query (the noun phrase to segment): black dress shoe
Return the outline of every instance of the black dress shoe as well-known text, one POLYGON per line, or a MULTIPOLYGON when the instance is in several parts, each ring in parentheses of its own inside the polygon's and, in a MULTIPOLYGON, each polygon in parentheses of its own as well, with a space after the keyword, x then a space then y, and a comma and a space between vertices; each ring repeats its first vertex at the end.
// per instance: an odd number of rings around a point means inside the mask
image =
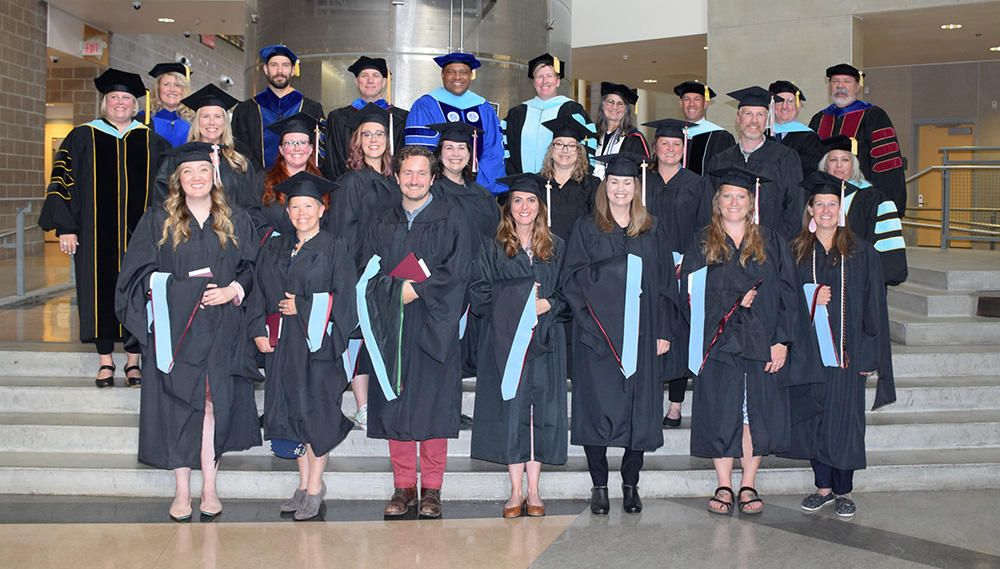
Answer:
POLYGON ((663 426, 669 428, 676 428, 680 427, 681 423, 681 417, 676 418, 672 418, 665 416, 662 423, 663 426))
POLYGON ((622 486, 624 511, 628 513, 640 513, 642 510, 642 503, 638 491, 638 486, 632 486, 623 484, 622 486))
POLYGON ((608 487, 593 487, 590 503, 591 513, 599 515, 607 515, 610 509, 610 505, 608 491, 608 487))

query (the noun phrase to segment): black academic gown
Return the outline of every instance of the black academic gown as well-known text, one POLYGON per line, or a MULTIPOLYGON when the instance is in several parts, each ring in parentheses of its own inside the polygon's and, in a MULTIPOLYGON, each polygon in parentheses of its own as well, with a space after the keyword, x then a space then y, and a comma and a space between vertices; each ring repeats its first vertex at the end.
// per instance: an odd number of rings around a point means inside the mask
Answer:
POLYGON ((508 257, 503 246, 491 238, 481 248, 470 286, 473 312, 484 319, 479 348, 480 357, 476 382, 475 415, 472 437, 471 457, 506 464, 522 463, 531 460, 532 434, 534 439, 534 460, 550 464, 565 464, 567 455, 567 399, 565 327, 558 321, 567 307, 557 285, 566 245, 558 236, 554 236, 554 257, 546 262, 532 262, 522 249, 514 258, 508 257), (517 391, 513 399, 504 401, 501 392, 501 383, 512 340, 511 330, 501 324, 511 315, 520 316, 521 306, 496 303, 498 297, 504 297, 504 288, 522 282, 529 288, 539 282, 538 299, 547 299, 552 308, 538 318, 524 362, 517 391))
MULTIPOLYGON (((789 241, 799 234, 802 224, 802 213, 806 207, 805 190, 798 185, 802 180, 802 168, 797 154, 792 150, 773 141, 765 140, 762 146, 750 154, 748 159, 744 159, 739 145, 732 146, 715 156, 709 163, 708 172, 734 166, 751 171, 771 180, 760 184, 759 211, 760 225, 772 229, 789 241)), ((721 182, 718 177, 709 176, 712 186, 717 189, 721 182)))
MULTIPOLYGON (((795 272, 795 265, 788 246, 782 238, 763 226, 766 260, 763 266, 751 259, 744 268, 739 263, 739 251, 729 237, 726 242, 734 251, 729 262, 709 266, 706 278, 704 342, 702 351, 703 369, 692 378, 693 392, 691 432, 691 455, 713 458, 742 456, 743 406, 745 389, 754 456, 787 451, 789 446, 790 428, 788 385, 801 381, 813 381, 813 376, 802 371, 809 362, 799 354, 807 353, 811 343, 799 341, 808 334, 805 300, 795 272), (776 374, 765 373, 764 368, 771 358, 771 346, 780 343, 788 345, 786 365, 776 374), (737 307, 712 346, 722 319, 758 280, 762 281, 751 308, 737 307)), ((707 265, 702 250, 703 232, 689 242, 682 265, 682 298, 688 298, 688 275, 707 265)), ((684 314, 690 324, 690 304, 684 303, 684 314)))
POLYGON ((332 193, 329 231, 345 239, 356 257, 356 263, 360 271, 368 258, 362 259, 362 250, 367 232, 371 227, 379 214, 400 204, 401 192, 395 180, 391 178, 387 178, 367 166, 361 170, 349 170, 336 180, 340 187, 332 193))
POLYGON ((291 263, 290 258, 296 239, 295 233, 283 234, 264 243, 257 261, 256 282, 248 303, 249 341, 256 337, 267 337, 265 326, 267 314, 277 313, 278 302, 286 298, 285 293, 294 294, 297 315, 281 316, 281 335, 273 353, 265 354, 265 373, 264 436, 268 439, 277 438, 309 443, 317 456, 325 454, 341 443, 354 426, 341 411, 342 395, 348 380, 342 356, 347 348, 347 339, 357 322, 354 286, 357 282, 354 257, 344 240, 322 230, 317 235, 305 242, 291 263))
POLYGON ((682 167, 665 185, 659 173, 651 172, 647 174, 647 210, 662 221, 668 234, 671 245, 678 254, 699 230, 710 223, 712 202, 715 190, 707 179, 693 173, 682 167))
POLYGON ((686 168, 697 175, 704 175, 712 169, 708 166, 712 158, 723 151, 734 146, 736 142, 732 134, 724 129, 703 133, 688 139, 686 168))
POLYGON ((847 222, 853 233, 873 245, 878 253, 886 286, 895 286, 905 281, 908 275, 908 268, 900 221, 893 202, 886 197, 876 187, 865 187, 844 197, 847 204, 847 222))
MULTIPOLYGON (((327 179, 336 180, 341 176, 348 172, 346 161, 353 132, 346 124, 358 110, 350 105, 331 111, 327 117, 326 126, 324 175, 327 179)), ((392 127, 394 131, 393 136, 394 149, 397 153, 405 144, 405 128, 408 111, 399 107, 391 106, 388 110, 392 117, 393 123, 392 127)))
POLYGON ((818 169, 819 163, 826 151, 818 135, 814 132, 797 131, 785 133, 780 138, 779 143, 795 151, 799 157, 803 174, 803 179, 818 169))
POLYGON ((118 131, 107 119, 99 119, 75 128, 68 134, 57 153, 38 224, 44 230, 55 230, 57 235, 76 234, 78 239, 75 266, 80 335, 81 342, 92 342, 96 339, 120 341, 124 330, 115 315, 115 285, 128 243, 149 203, 153 181, 161 160, 161 153, 171 147, 167 141, 135 120, 121 138, 105 131, 118 131))
POLYGON ((465 219, 444 200, 434 198, 416 217, 408 230, 406 214, 401 204, 378 215, 366 239, 363 259, 379 254, 381 268, 367 286, 367 304, 374 320, 381 320, 380 329, 388 332, 378 339, 390 376, 397 367, 392 354, 399 353, 400 387, 398 397, 389 401, 374 375, 370 382, 367 435, 371 438, 415 441, 458 437, 462 397, 461 366, 458 333, 471 266, 471 244, 465 235, 465 219), (387 276, 411 252, 426 264, 431 276, 413 287, 419 298, 404 306, 400 315, 403 278, 387 276), (392 340, 393 330, 401 330, 398 341, 392 340))
POLYGON ((597 190, 601 182, 599 178, 588 174, 582 182, 570 179, 558 189, 554 183, 551 192, 551 203, 547 203, 552 221, 550 231, 565 240, 569 239, 576 222, 579 218, 592 213, 597 190))
MULTIPOLYGON (((830 267, 829 262, 834 254, 826 252, 819 244, 814 252, 815 268, 812 259, 798 265, 799 284, 816 283, 830 286, 832 298, 827 306, 830 327, 836 347, 844 343, 846 367, 821 367, 821 382, 791 387, 792 435, 790 448, 784 457, 814 459, 825 465, 844 470, 865 469, 865 394, 866 378, 861 372, 879 371, 874 409, 895 401, 895 392, 891 356, 886 358, 882 350, 890 350, 888 313, 881 270, 877 255, 871 245, 859 239, 856 251, 846 259, 844 278, 846 283, 844 320, 847 334, 841 336, 841 266, 830 267)), ((817 348, 812 357, 821 359, 817 348)))
MULTIPOLYGON (((117 284, 116 311, 120 319, 141 345, 143 358, 138 457, 139 462, 160 468, 199 468, 207 382, 214 410, 216 459, 224 452, 243 450, 262 444, 252 381, 232 374, 245 342, 240 332, 245 309, 232 302, 217 306, 199 307, 201 296, 209 281, 223 288, 236 280, 249 295, 253 288, 253 268, 259 247, 249 218, 243 210, 233 207, 231 218, 238 245, 230 242, 222 249, 218 236, 212 229, 212 215, 201 228, 192 218, 190 239, 173 248, 171 239, 158 246, 167 214, 162 208, 151 209, 144 215, 131 240, 117 284), (155 336, 147 319, 147 301, 153 272, 170 273, 165 296, 168 307, 173 365, 168 374, 157 366, 158 356, 170 359, 170 355, 158 354, 155 336), (188 276, 192 271, 210 268, 211 278, 188 276)), ((155 293, 152 314, 157 318, 155 293)))
MULTIPOLYGON (((248 162, 246 172, 238 172, 220 152, 219 172, 222 184, 230 204, 243 205, 238 202, 250 192, 255 172, 252 164, 248 162)), ((169 178, 176 170, 178 165, 177 156, 165 156, 157 173, 150 205, 159 206, 169 197, 169 178)))
POLYGON ((673 267, 667 233, 657 219, 650 230, 635 237, 629 237, 617 226, 605 234, 596 225, 592 214, 579 219, 568 244, 561 279, 562 290, 573 316, 573 382, 571 443, 577 445, 613 446, 642 451, 652 451, 662 446, 663 381, 679 377, 682 372, 683 334, 678 313, 677 277, 673 267), (622 345, 610 345, 605 329, 624 318, 625 260, 629 253, 642 258, 642 269, 637 368, 634 374, 625 379, 619 361, 622 345), (671 349, 664 355, 656 356, 656 339, 671 341, 671 349), (614 312, 600 324, 595 313, 614 312))
MULTIPOLYGON (((522 142, 528 114, 528 105, 523 103, 511 108, 504 119, 504 136, 507 152, 505 159, 505 168, 507 176, 524 172, 522 161, 522 142)), ((583 119, 583 124, 589 128, 593 129, 593 123, 588 113, 581 104, 573 100, 568 100, 559 106, 554 117, 548 112, 541 114, 534 114, 542 120, 527 126, 534 132, 545 127, 540 124, 546 120, 572 116, 575 115, 583 119)), ((585 144, 588 156, 593 160, 594 148, 585 144)), ((535 150, 539 151, 538 157, 539 161, 548 149, 544 147, 535 150)))

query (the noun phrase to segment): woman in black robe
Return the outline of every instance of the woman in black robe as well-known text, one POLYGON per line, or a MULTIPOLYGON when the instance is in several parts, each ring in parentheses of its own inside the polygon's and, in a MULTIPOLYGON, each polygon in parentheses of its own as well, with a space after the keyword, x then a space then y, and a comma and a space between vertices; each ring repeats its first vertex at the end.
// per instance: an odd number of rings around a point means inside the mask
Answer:
POLYGON ((217 464, 223 452, 244 450, 261 443, 252 380, 232 376, 234 361, 243 343, 238 332, 244 312, 239 303, 252 288, 253 268, 259 247, 248 214, 227 204, 223 190, 213 183, 212 146, 195 141, 170 150, 179 158, 179 166, 170 182, 170 195, 162 208, 150 209, 143 217, 132 238, 118 281, 115 306, 119 318, 141 343, 145 362, 141 395, 138 460, 146 465, 175 470, 176 488, 169 515, 178 522, 191 520, 190 469, 201 467, 203 478, 200 508, 203 521, 213 521, 222 511, 216 487, 217 464))
POLYGON ((324 212, 322 197, 334 188, 335 184, 307 173, 299 173, 275 188, 287 195, 286 208, 296 232, 274 237, 263 244, 257 263, 255 286, 248 305, 249 332, 260 352, 265 354, 265 385, 264 432, 266 439, 281 438, 305 443, 305 455, 296 458, 301 480, 292 498, 280 506, 282 512, 293 512, 297 521, 317 516, 327 489, 322 477, 330 451, 345 439, 354 425, 341 412, 342 395, 347 383, 347 376, 342 358, 347 346, 347 339, 357 322, 354 288, 356 281, 355 262, 344 240, 320 229, 320 219, 324 212), (280 332, 269 330, 276 325, 280 332))
POLYGON ((484 243, 474 267, 470 288, 471 310, 485 321, 480 340, 471 457, 506 464, 511 480, 511 496, 503 510, 504 517, 545 515, 545 508, 538 491, 541 464, 565 464, 567 452, 567 419, 566 344, 563 325, 557 321, 566 307, 557 285, 565 247, 564 242, 546 228, 546 209, 542 197, 547 180, 535 174, 522 174, 498 180, 512 188, 502 208, 502 219, 495 236, 484 243), (522 493, 522 477, 527 471, 528 491, 522 493))
POLYGON ((579 219, 568 243, 561 284, 574 319, 572 423, 571 443, 584 446, 593 485, 590 511, 601 515, 609 512, 607 446, 623 447, 622 484, 625 512, 634 513, 642 510, 637 486, 644 453, 662 447, 663 380, 678 377, 681 365, 672 348, 678 337, 678 287, 666 232, 658 220, 648 214, 639 197, 639 157, 634 155, 607 156, 607 178, 597 193, 594 213, 579 219))
POLYGON ((786 361, 790 344, 795 337, 799 303, 804 301, 798 287, 792 255, 781 236, 755 222, 753 193, 758 175, 736 167, 710 173, 723 181, 713 200, 712 223, 689 243, 682 262, 682 298, 691 297, 685 312, 691 327, 688 349, 688 369, 694 374, 690 454, 712 458, 719 484, 707 508, 714 513, 731 514, 734 495, 731 484, 734 457, 741 456, 742 478, 738 498, 741 514, 758 514, 764 507, 753 486, 761 455, 786 451, 789 443, 789 422, 786 361))
POLYGON ((875 249, 867 242, 854 236, 846 220, 839 219, 842 181, 838 178, 822 172, 815 172, 801 184, 812 194, 807 206, 802 232, 792 243, 801 286, 820 285, 817 291, 806 290, 814 305, 818 345, 812 357, 823 361, 821 381, 792 388, 792 446, 785 456, 811 459, 817 491, 802 500, 802 510, 815 511, 834 502, 837 516, 852 517, 857 509, 851 495, 854 470, 865 469, 865 389, 867 376, 878 371, 878 385, 873 409, 895 401, 891 356, 880 352, 888 347, 889 325, 881 266, 875 249), (825 319, 819 308, 825 307, 825 319))
POLYGON ((577 220, 593 211, 594 198, 601 180, 590 174, 589 158, 584 141, 593 135, 589 130, 573 117, 561 117, 542 124, 552 132, 552 139, 542 161, 542 167, 538 174, 555 182, 546 191, 543 198, 547 207, 549 229, 564 240, 568 240, 577 220))
MULTIPOLYGON (((625 85, 606 82, 601 82, 601 101, 596 122, 597 141, 596 156, 608 156, 620 153, 631 153, 649 159, 650 153, 646 140, 635 124, 635 105, 638 100, 637 91, 625 85)), ((602 180, 605 176, 605 167, 603 162, 597 161, 593 174, 602 180)))

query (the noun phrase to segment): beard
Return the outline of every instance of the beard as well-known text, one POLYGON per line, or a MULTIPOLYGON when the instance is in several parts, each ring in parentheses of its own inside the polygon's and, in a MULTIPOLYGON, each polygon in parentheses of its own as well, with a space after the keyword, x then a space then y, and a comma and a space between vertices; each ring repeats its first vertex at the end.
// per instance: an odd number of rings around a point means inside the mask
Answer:
POLYGON ((854 98, 853 94, 846 89, 838 88, 832 93, 831 97, 835 103, 846 104, 852 102, 854 98))
POLYGON ((269 76, 268 79, 268 83, 276 89, 283 89, 288 86, 289 80, 287 76, 282 75, 278 74, 279 75, 269 76))

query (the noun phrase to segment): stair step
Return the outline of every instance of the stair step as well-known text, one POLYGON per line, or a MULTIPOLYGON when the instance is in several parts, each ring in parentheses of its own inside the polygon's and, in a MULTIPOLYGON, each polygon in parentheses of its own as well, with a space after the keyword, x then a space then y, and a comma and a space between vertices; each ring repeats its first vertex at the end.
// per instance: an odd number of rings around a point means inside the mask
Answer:
POLYGON ((925 346, 893 344, 893 370, 896 378, 939 376, 974 376, 1000 369, 1000 345, 957 345, 925 346))
POLYGON ((942 290, 990 290, 996 288, 1000 278, 1000 255, 991 251, 973 250, 961 251, 911 247, 907 249, 908 271, 907 283, 942 290))
POLYGON ((897 286, 888 288, 888 305, 890 309, 895 309, 925 317, 970 317, 975 316, 978 302, 977 293, 971 293, 967 291, 944 291, 937 289, 925 287, 907 282, 897 286))
POLYGON ((891 339, 895 342, 907 345, 918 345, 929 346, 933 345, 935 349, 943 345, 978 345, 989 344, 994 345, 1000 343, 1000 319, 977 317, 944 317, 930 318, 918 316, 892 308, 889 313, 891 339))

